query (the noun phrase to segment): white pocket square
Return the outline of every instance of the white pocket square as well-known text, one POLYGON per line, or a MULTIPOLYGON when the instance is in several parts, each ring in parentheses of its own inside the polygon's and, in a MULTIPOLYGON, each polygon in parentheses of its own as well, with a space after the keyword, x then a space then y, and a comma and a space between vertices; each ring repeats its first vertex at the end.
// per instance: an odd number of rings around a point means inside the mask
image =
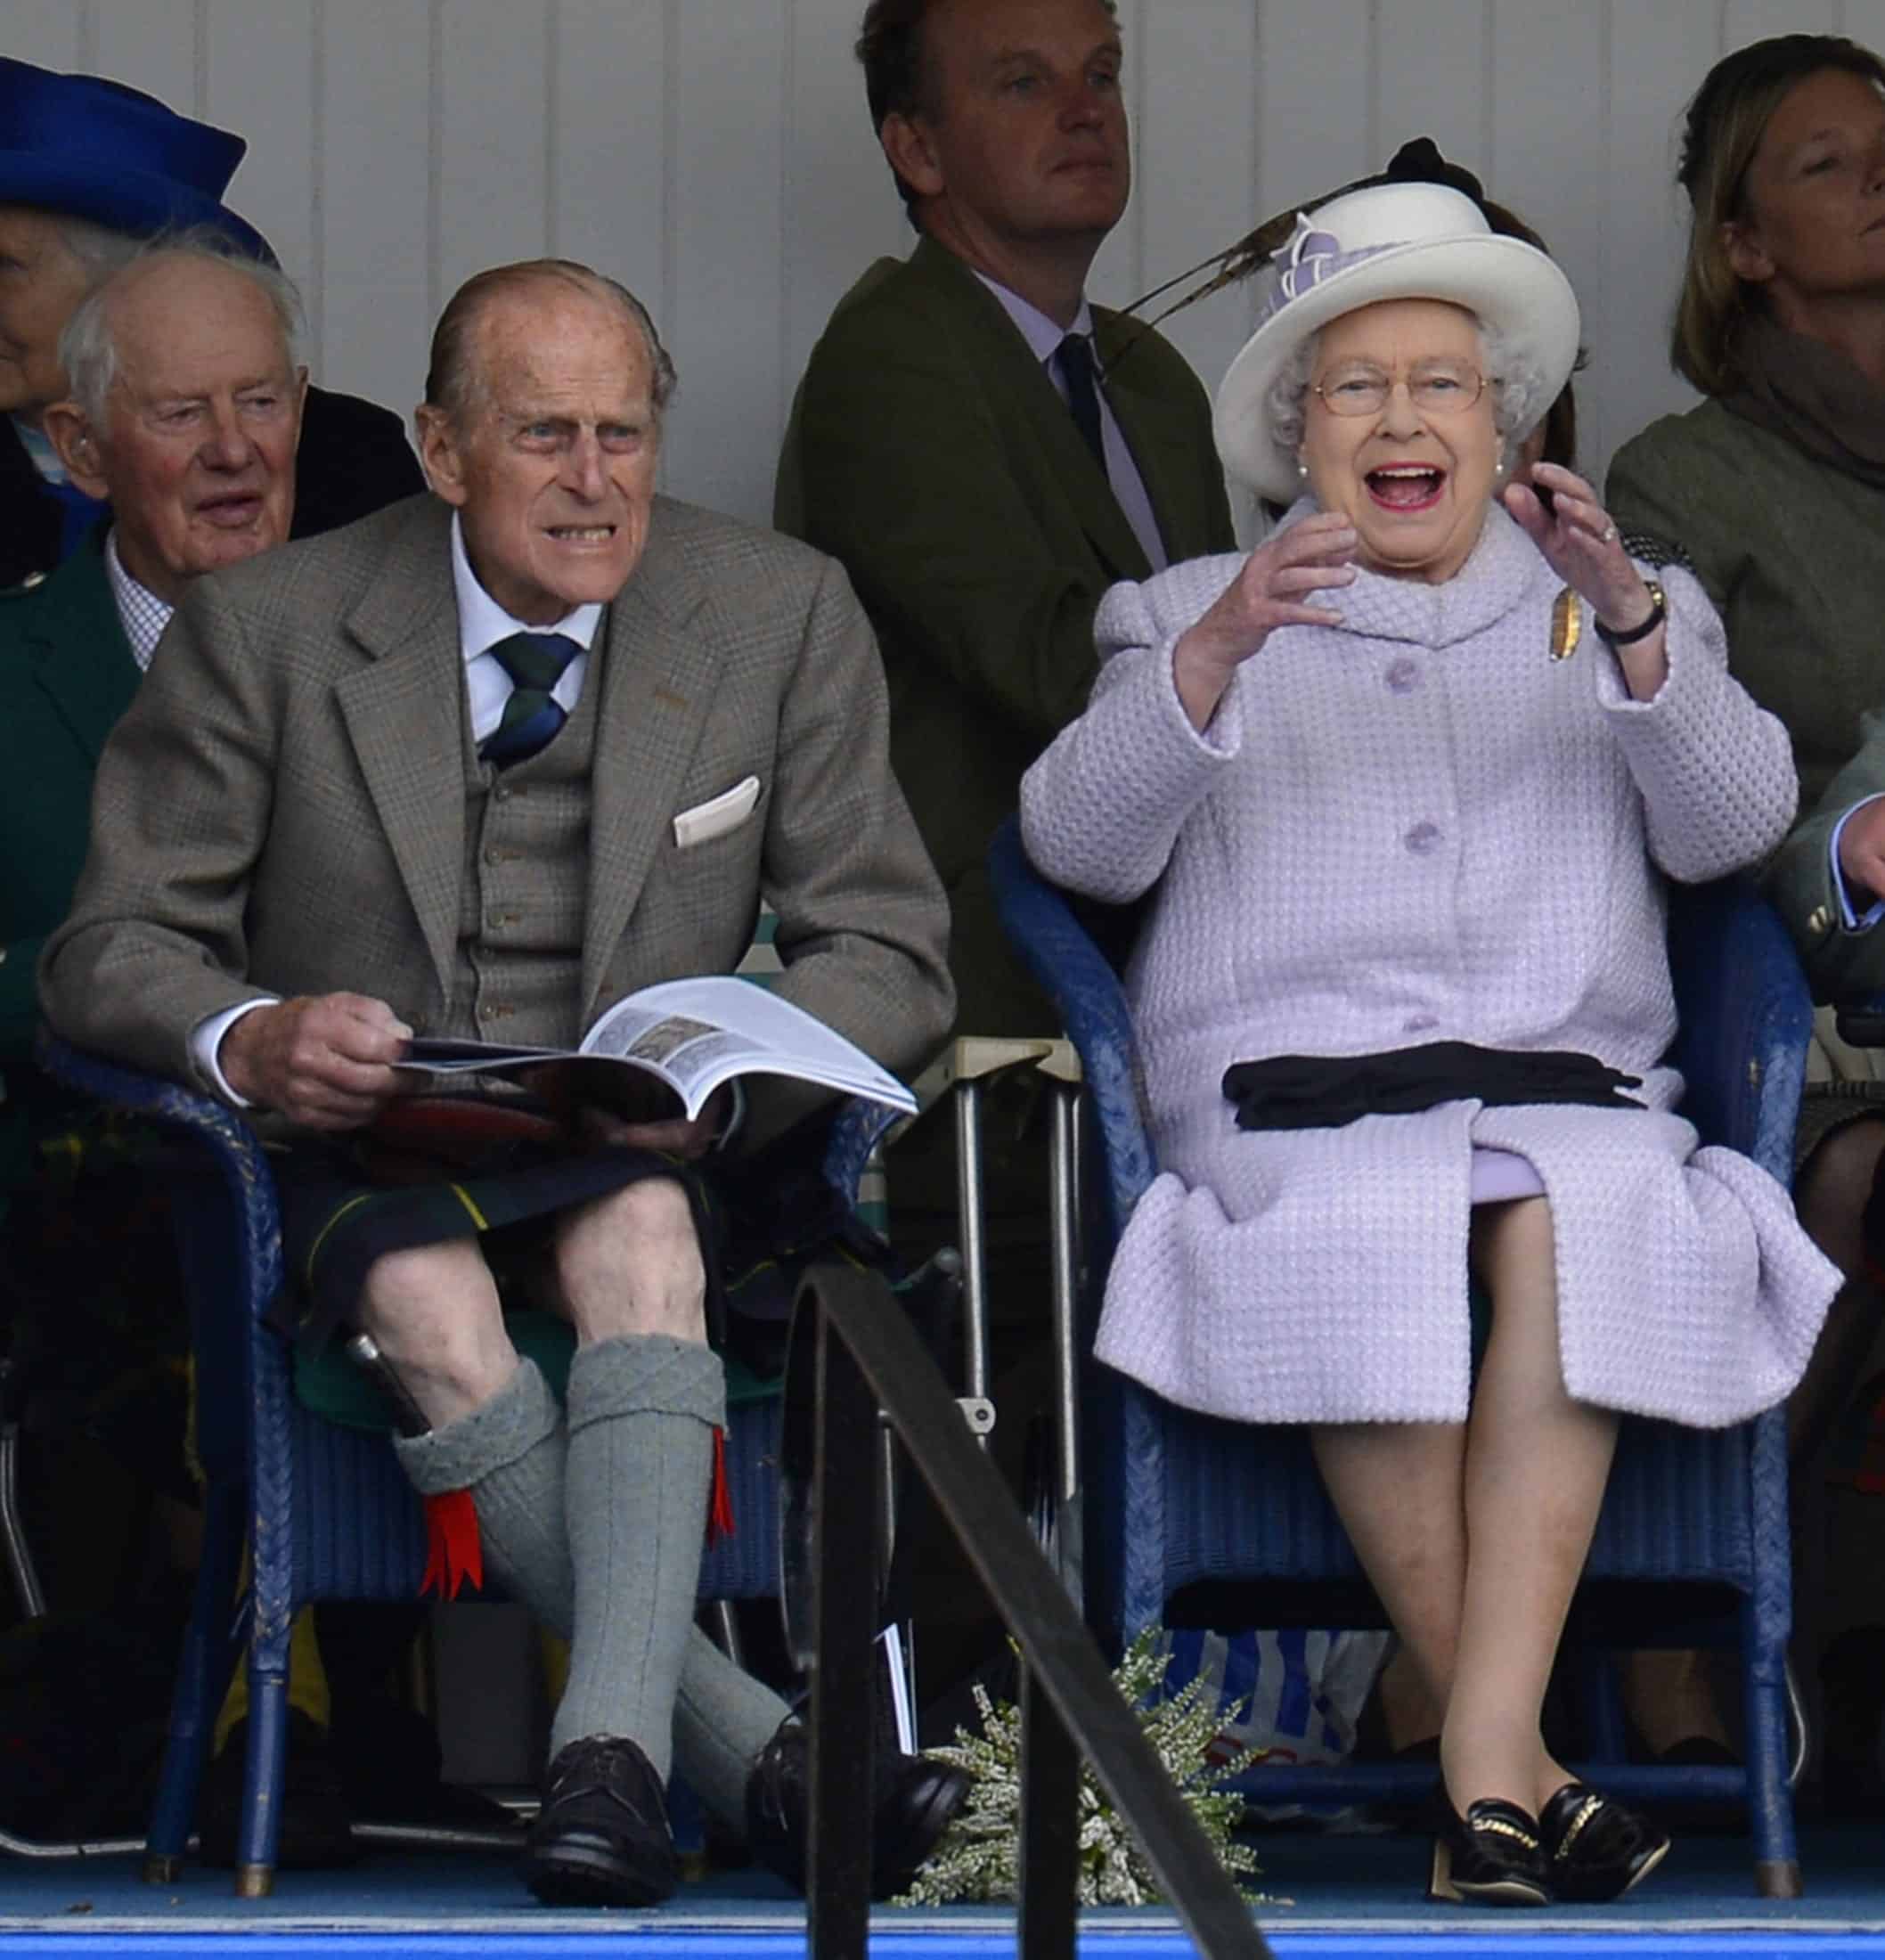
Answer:
POLYGON ((734 829, 750 815, 760 796, 761 782, 756 774, 749 777, 712 799, 676 814, 672 821, 676 845, 682 849, 697 846, 734 829))

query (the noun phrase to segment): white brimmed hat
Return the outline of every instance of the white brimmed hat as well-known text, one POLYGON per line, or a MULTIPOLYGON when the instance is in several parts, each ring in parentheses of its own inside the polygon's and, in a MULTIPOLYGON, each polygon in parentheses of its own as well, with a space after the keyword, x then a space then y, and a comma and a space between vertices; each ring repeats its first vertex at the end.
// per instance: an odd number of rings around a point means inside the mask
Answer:
POLYGON ((1473 200, 1442 185, 1409 183, 1380 185, 1349 192, 1297 218, 1295 233, 1276 257, 1260 323, 1228 372, 1216 396, 1213 422, 1215 445, 1229 475, 1272 502, 1288 502, 1300 487, 1295 453, 1272 439, 1269 394, 1275 379, 1304 339, 1337 317, 1383 300, 1426 298, 1467 307, 1498 335, 1514 364, 1538 373, 1544 385, 1536 407, 1540 417, 1571 375, 1578 353, 1581 320, 1569 280, 1548 256, 1520 240, 1493 233, 1473 200))

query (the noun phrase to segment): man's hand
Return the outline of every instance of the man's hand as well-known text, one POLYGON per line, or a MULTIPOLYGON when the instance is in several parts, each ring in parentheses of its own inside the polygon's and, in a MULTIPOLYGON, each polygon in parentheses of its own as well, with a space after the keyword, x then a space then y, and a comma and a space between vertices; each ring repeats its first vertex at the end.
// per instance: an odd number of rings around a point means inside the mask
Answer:
POLYGON ((1885 895, 1885 797, 1864 804, 1848 818, 1840 835, 1839 849, 1840 868, 1857 912, 1868 910, 1871 904, 1885 895))
POLYGON ((390 1065, 402 1058, 412 1033, 384 1001, 351 992, 297 998, 249 1011, 227 1029, 216 1058, 224 1078, 239 1095, 309 1129, 339 1131, 363 1126, 404 1086, 390 1065))
POLYGON ((580 1113, 580 1125, 587 1139, 599 1144, 651 1149, 690 1161, 700 1157, 712 1148, 728 1122, 732 1098, 730 1088, 723 1084, 709 1099, 698 1119, 638 1123, 628 1121, 590 1106, 580 1113))

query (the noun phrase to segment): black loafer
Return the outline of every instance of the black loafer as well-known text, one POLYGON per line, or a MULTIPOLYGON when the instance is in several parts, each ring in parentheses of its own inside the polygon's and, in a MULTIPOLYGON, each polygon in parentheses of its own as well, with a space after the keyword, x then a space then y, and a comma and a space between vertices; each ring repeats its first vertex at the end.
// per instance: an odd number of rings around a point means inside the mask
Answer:
POLYGON ((1600 1902, 1618 1899, 1653 1871, 1670 1850, 1670 1838, 1638 1814, 1574 1780, 1563 1785, 1544 1806, 1539 1821, 1551 1887, 1560 1899, 1578 1902, 1600 1902))
MULTIPOLYGON (((875 1767, 870 1897, 885 1900, 907 1889, 967 1798, 970 1782, 965 1771, 925 1756, 881 1755, 875 1767)), ((754 1858, 801 1893, 804 1891, 809 1839, 809 1742, 804 1727, 796 1718, 781 1725, 754 1765, 747 1786, 747 1841, 754 1858)))
POLYGON ((576 1739, 559 1752, 546 1774, 543 1807, 529 1832, 519 1869, 526 1883, 541 1902, 556 1905, 652 1906, 672 1895, 678 1881, 677 1861, 665 1809, 662 1781, 641 1747, 627 1738, 595 1736, 576 1739))
POLYGON ((1471 1803, 1463 1820, 1442 1797, 1442 1826, 1435 1840, 1427 1895, 1430 1900, 1511 1906, 1545 1906, 1552 1897, 1538 1826, 1527 1812, 1503 1800, 1481 1799, 1471 1803))

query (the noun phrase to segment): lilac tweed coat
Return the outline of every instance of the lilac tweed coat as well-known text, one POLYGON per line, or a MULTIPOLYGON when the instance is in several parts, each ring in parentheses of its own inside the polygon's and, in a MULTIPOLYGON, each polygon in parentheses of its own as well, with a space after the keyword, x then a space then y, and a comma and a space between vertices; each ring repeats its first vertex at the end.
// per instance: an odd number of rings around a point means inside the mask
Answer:
POLYGON ((1578 1399, 1702 1426, 1731 1424, 1783 1399, 1801 1373, 1839 1277, 1797 1225, 1787 1192, 1750 1160, 1698 1139, 1672 1109, 1681 1081, 1658 1063, 1675 1030, 1661 877, 1704 881, 1759 860, 1786 832, 1797 796, 1786 732, 1727 676, 1721 626, 1694 581, 1668 569, 1669 678, 1652 702, 1634 703, 1588 620, 1570 659, 1549 658, 1550 618, 1561 582, 1497 504, 1465 568, 1438 586, 1366 573, 1332 598, 1346 627, 1281 629, 1242 669, 1203 736, 1191 729, 1171 678, 1173 643, 1232 579, 1241 558, 1203 559, 1109 592, 1097 622, 1102 667, 1089 706, 1028 772, 1021 807, 1027 851, 1054 881, 1114 902, 1158 890, 1128 978, 1161 1173, 1136 1209, 1110 1274, 1098 1354, 1175 1402, 1234 1418, 1275 1422, 1463 1421, 1470 1390, 1467 1241, 1471 1147, 1494 1146, 1530 1160, 1555 1217, 1563 1378, 1578 1399), (1332 1129, 1239 1132, 1220 1082, 1231 1062, 1285 1053, 1361 1054, 1447 1038, 1505 1048, 1579 1049, 1644 1079, 1648 1114, 1583 1107, 1485 1107, 1471 1099, 1332 1129))

